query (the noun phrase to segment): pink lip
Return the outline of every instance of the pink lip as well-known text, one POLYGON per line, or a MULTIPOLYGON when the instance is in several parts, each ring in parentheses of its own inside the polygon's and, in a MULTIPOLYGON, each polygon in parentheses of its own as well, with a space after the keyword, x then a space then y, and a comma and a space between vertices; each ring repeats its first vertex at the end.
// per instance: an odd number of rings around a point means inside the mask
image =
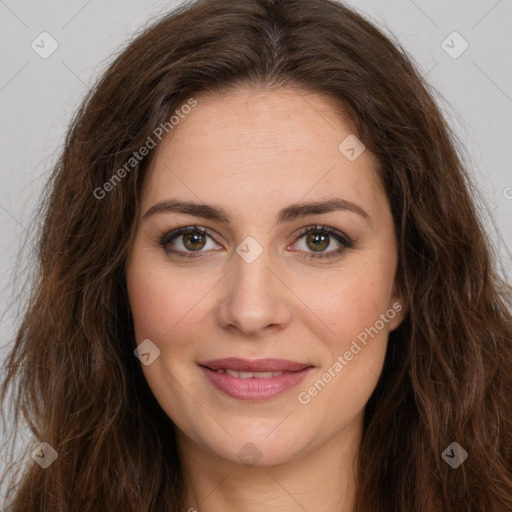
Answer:
POLYGON ((282 359, 269 358, 265 359, 252 360, 230 357, 197 363, 201 366, 204 366, 213 370, 224 369, 229 369, 239 371, 255 372, 282 371, 298 371, 313 365, 282 359))
POLYGON ((242 400, 261 401, 277 396, 294 387, 301 382, 312 368, 312 365, 279 359, 262 359, 253 361, 236 358, 227 358, 199 363, 201 369, 215 388, 233 398, 242 400), (216 369, 227 369, 250 372, 274 372, 283 371, 283 375, 265 378, 252 377, 248 378, 240 378, 224 373, 216 373, 216 369))

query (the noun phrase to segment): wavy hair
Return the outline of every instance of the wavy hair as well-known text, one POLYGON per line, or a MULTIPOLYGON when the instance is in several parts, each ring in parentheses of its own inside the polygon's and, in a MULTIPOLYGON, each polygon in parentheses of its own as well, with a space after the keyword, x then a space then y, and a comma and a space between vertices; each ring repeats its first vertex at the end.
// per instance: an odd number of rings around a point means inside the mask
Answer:
POLYGON ((356 512, 502 512, 512 509, 512 301, 510 287, 496 270, 496 252, 484 229, 475 191, 455 135, 439 110, 435 95, 403 48, 358 12, 332 0, 201 0, 183 5, 144 28, 113 59, 74 115, 61 153, 52 172, 35 215, 40 220, 35 258, 37 265, 17 334, 6 361, 7 371, 0 390, 3 408, 11 389, 14 414, 5 428, 15 435, 21 419, 27 423, 37 443, 45 441, 55 449, 59 457, 46 469, 21 456, 8 498, 15 512, 68 511, 150 512, 184 510, 184 484, 171 421, 153 397, 133 352, 136 345, 125 281, 125 262, 132 243, 144 176, 155 152, 137 160, 121 179, 112 181, 113 175, 182 104, 197 94, 214 95, 242 87, 272 90, 291 86, 298 92, 318 92, 334 100, 339 114, 353 122, 355 133, 378 160, 378 175, 391 205, 398 242, 397 278, 409 312, 400 326, 390 334, 383 372, 366 407, 362 440, 358 454, 356 512), (470 455, 460 467, 453 469, 440 457, 444 449, 456 440, 470 455), (97 192, 109 181, 108 195, 97 192))

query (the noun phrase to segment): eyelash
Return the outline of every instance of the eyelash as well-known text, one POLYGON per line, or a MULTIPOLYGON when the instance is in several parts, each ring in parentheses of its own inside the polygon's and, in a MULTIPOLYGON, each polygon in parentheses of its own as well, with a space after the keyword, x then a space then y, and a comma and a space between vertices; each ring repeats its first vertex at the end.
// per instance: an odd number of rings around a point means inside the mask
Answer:
MULTIPOLYGON (((341 256, 344 251, 354 246, 354 242, 346 235, 333 228, 324 225, 322 226, 310 226, 301 230, 297 237, 297 241, 309 233, 325 233, 332 237, 341 244, 341 248, 325 253, 306 253, 314 256, 308 256, 300 254, 301 257, 311 260, 325 259, 329 259, 341 256)), ((201 233, 213 239, 208 230, 194 225, 180 228, 166 233, 160 239, 158 243, 167 254, 171 254, 179 258, 204 258, 207 256, 194 255, 190 250, 188 254, 181 251, 170 250, 165 247, 176 238, 183 234, 192 233, 201 233)), ((196 251, 200 254, 205 251, 196 251)))

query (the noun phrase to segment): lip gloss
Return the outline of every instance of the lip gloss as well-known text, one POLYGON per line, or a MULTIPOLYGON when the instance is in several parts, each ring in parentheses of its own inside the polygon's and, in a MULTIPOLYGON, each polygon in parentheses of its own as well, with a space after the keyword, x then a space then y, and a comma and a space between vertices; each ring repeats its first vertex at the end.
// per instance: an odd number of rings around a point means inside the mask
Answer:
POLYGON ((272 398, 281 394, 289 390, 299 384, 313 368, 309 367, 296 371, 284 371, 281 375, 269 377, 254 377, 242 378, 233 376, 227 373, 221 373, 200 365, 201 369, 211 383, 216 389, 233 398, 241 400, 260 401, 272 398))

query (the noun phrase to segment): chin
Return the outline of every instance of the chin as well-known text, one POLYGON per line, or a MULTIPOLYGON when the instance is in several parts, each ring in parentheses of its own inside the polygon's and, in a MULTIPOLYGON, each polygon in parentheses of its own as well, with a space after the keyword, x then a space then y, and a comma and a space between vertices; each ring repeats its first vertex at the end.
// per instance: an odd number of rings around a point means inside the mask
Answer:
POLYGON ((214 441, 211 437, 207 441, 207 450, 231 462, 249 467, 265 467, 283 464, 298 458, 303 455, 306 450, 304 443, 304 433, 291 432, 284 429, 279 432, 273 430, 280 422, 269 421, 273 426, 266 429, 264 434, 254 432, 253 428, 236 427, 231 423, 231 432, 234 436, 227 441, 227 435, 214 441))

